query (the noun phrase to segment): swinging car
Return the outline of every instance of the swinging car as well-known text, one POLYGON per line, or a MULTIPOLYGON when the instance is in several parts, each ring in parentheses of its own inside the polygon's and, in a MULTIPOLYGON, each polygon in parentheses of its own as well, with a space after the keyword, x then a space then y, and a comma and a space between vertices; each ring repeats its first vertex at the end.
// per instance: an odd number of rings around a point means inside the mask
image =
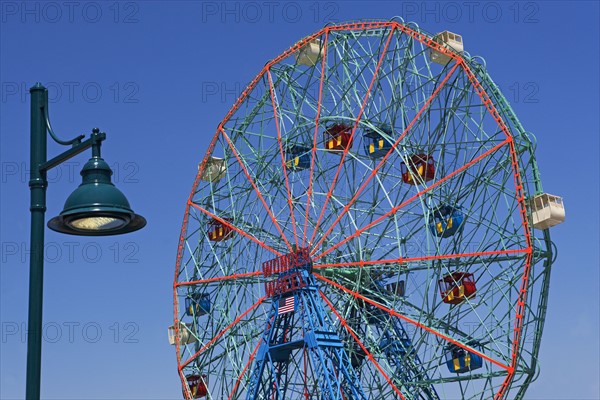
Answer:
MULTIPOLYGON (((182 345, 186 345, 197 341, 197 339, 191 332, 192 324, 186 324, 180 322, 179 324, 178 335, 179 341, 182 345)), ((173 325, 168 328, 168 334, 169 342, 172 346, 176 344, 176 332, 175 325, 173 325)))
MULTIPOLYGON (((202 376, 194 374, 195 375, 187 375, 186 377, 189 389, 194 399, 198 399, 204 397, 208 394, 208 390, 206 384, 206 375, 202 375, 202 376)), ((184 396, 185 398, 185 393, 184 396)))
POLYGON ((285 150, 285 154, 286 168, 292 171, 298 171, 306 169, 310 167, 310 150, 308 147, 296 145, 293 145, 285 150))
POLYGON ((474 280, 473 274, 464 272, 455 272, 445 276, 441 279, 438 282, 439 289, 444 303, 449 304, 461 304, 465 299, 469 299, 475 297, 476 290, 476 284, 474 280))
POLYGON ((533 224, 534 228, 544 230, 561 223, 565 221, 565 211, 563 202, 561 197, 553 195, 547 193, 543 193, 534 197, 531 201, 533 224))
MULTIPOLYGON (((217 182, 225 176, 227 168, 226 161, 225 159, 214 157, 208 157, 205 167, 201 175, 200 179, 207 182, 217 182)), ((198 167, 200 168, 201 163, 198 167)))
POLYGON ((405 357, 407 353, 411 353, 413 349, 412 348, 411 341, 408 339, 397 339, 389 337, 385 337, 380 341, 379 346, 380 348, 389 359, 401 358, 405 357))
POLYGON ((320 39, 315 39, 307 44, 299 50, 296 54, 296 58, 298 65, 312 66, 316 65, 317 61, 323 56, 323 50, 320 39))
POLYGON ((433 156, 424 154, 413 154, 409 159, 409 165, 407 166, 405 162, 401 162, 401 167, 402 179, 404 183, 416 185, 421 182, 427 182, 433 179, 435 174, 435 169, 433 156))
POLYGON ((186 315, 191 316, 201 316, 206 314, 210 312, 211 305, 210 298, 209 294, 205 293, 194 293, 190 296, 185 298, 186 315))
POLYGON ((325 150, 332 152, 341 152, 348 148, 352 147, 352 140, 351 136, 352 130, 352 126, 345 124, 341 123, 337 123, 330 126, 325 130, 324 134, 324 138, 325 150))
POLYGON ((400 297, 404 297, 405 295, 405 280, 398 280, 396 281, 387 283, 385 287, 389 292, 396 295, 400 297))
MULTIPOLYGON (((367 129, 364 134, 363 139, 364 143, 364 147, 366 155, 372 159, 380 158, 386 155, 392 147, 393 143, 389 139, 385 137, 376 130, 372 129, 367 129)), ((388 137, 392 137, 392 129, 388 126, 380 127, 380 131, 383 131, 388 137)))
POLYGON ((456 345, 452 344, 446 347, 446 364, 450 372, 457 373, 462 373, 474 370, 482 367, 482 358, 478 355, 470 352, 456 345))
MULTIPOLYGON (((210 226, 208 234, 209 240, 217 242, 229 239, 233 236, 233 230, 228 226, 216 219, 212 219, 209 223, 210 226)), ((229 222, 228 218, 224 220, 229 222)))
MULTIPOLYGON (((460 53, 464 52, 464 46, 461 35, 456 34, 448 31, 444 31, 435 35, 433 39, 435 41, 447 49, 460 53)), ((438 51, 431 48, 429 52, 429 56, 430 60, 434 62, 444 66, 449 63, 453 59, 451 57, 438 51)))
POLYGON ((436 236, 444 238, 450 237, 463 228, 465 219, 464 213, 461 211, 461 207, 457 205, 453 206, 447 205, 442 205, 433 210, 429 218, 429 224, 431 232, 436 236))

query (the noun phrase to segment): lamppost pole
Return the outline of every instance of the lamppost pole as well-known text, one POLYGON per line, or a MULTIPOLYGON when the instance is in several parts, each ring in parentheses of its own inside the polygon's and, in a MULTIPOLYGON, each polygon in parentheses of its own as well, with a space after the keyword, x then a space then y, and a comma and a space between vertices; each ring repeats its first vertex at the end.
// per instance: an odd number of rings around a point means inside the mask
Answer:
POLYGON ((31 219, 30 254, 30 271, 28 325, 26 391, 26 400, 36 400, 40 398, 41 349, 42 343, 43 278, 44 260, 44 238, 47 182, 46 177, 46 171, 39 167, 47 161, 47 128, 45 118, 45 112, 48 106, 48 94, 46 88, 39 83, 30 89, 31 100, 30 133, 31 140, 30 157, 31 177, 29 183, 31 199, 30 204, 31 219))

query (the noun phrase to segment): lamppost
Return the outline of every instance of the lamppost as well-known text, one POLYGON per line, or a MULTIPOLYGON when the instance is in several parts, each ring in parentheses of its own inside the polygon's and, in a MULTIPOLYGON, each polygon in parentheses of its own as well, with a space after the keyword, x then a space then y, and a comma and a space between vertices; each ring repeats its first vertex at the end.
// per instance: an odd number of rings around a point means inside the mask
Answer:
POLYGON ((100 150, 102 141, 106 139, 106 134, 95 128, 89 138, 83 141, 85 134, 68 141, 61 141, 53 131, 49 120, 48 105, 48 90, 38 82, 30 90, 31 100, 31 130, 30 157, 31 177, 29 184, 31 193, 30 280, 29 295, 26 394, 26 400, 36 400, 40 398, 43 287, 44 247, 44 229, 46 205, 47 171, 86 150, 92 147, 92 157, 84 166, 81 172, 83 182, 68 198, 61 214, 48 222, 49 229, 68 234, 90 236, 114 235, 132 232, 146 226, 146 220, 132 211, 128 201, 121 191, 111 183, 112 170, 101 157, 100 150), (47 157, 47 136, 48 132, 56 143, 72 147, 48 161, 47 157))

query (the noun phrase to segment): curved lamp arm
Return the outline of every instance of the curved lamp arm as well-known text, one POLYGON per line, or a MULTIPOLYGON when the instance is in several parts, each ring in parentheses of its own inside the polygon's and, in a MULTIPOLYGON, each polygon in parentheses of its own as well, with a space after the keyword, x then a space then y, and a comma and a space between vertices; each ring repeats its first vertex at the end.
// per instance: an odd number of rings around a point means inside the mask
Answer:
POLYGON ((70 140, 66 141, 61 140, 57 137, 52 128, 49 117, 48 108, 43 106, 43 113, 45 121, 46 126, 50 135, 55 142, 61 145, 75 145, 81 143, 81 141, 86 135, 80 135, 70 140))

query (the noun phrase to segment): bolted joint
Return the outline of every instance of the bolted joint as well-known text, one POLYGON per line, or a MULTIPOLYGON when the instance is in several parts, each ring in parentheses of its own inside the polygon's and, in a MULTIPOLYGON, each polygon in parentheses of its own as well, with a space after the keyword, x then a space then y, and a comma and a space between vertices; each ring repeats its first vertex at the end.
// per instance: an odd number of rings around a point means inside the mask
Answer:
POLYGON ((48 185, 48 183, 46 179, 42 177, 38 177, 40 178, 33 178, 29 180, 29 185, 30 189, 46 189, 48 185))
POLYGON ((42 204, 31 204, 29 209, 30 209, 31 212, 41 212, 45 213, 47 210, 46 206, 42 204))
POLYGON ((92 133, 90 136, 92 143, 91 148, 92 146, 92 157, 95 158, 101 158, 101 144, 106 138, 106 133, 102 132, 101 133, 99 128, 94 128, 92 129, 92 133))
POLYGON ((106 139, 106 133, 104 132, 100 132, 100 129, 98 128, 93 128, 92 131, 91 137, 94 142, 100 142, 106 139))

